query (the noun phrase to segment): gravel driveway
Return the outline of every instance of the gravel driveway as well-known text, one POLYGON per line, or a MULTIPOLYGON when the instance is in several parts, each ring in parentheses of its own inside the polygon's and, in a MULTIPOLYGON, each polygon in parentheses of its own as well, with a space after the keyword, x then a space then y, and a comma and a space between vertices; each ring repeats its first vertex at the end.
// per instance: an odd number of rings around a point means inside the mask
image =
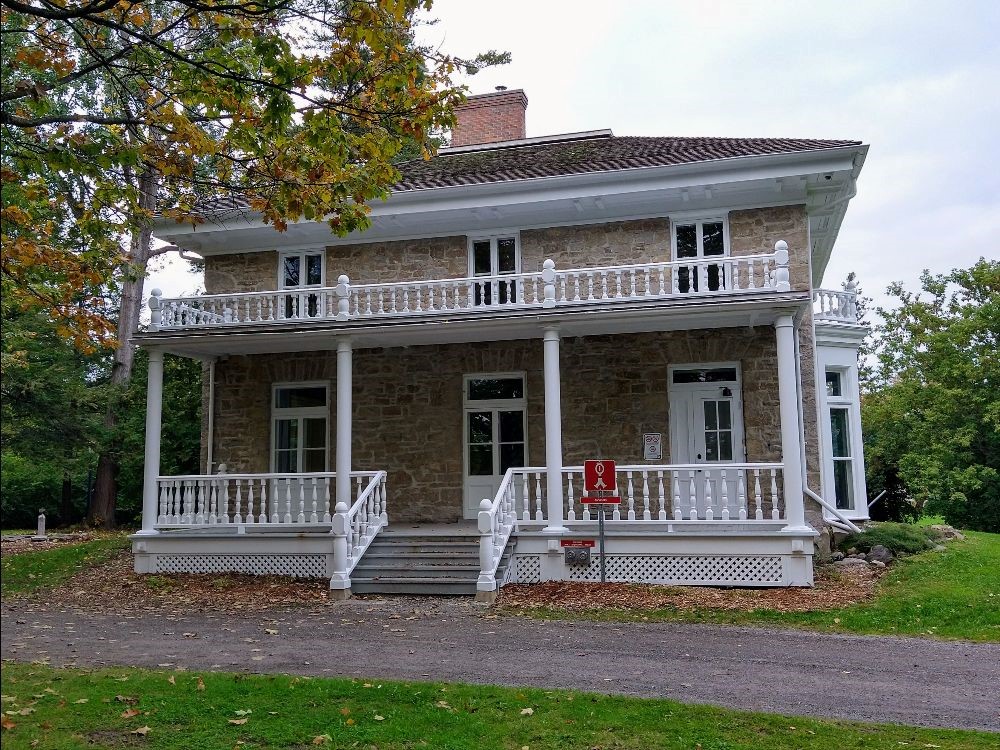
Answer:
POLYGON ((884 637, 850 636, 723 626, 658 623, 591 623, 499 617, 467 601, 400 598, 360 599, 305 608, 232 613, 196 612, 87 613, 22 602, 4 604, 1 653, 4 660, 46 660, 53 665, 126 666, 353 676, 565 688, 681 700, 741 709, 881 722, 1000 731, 997 690, 1000 680, 1000 645, 884 637))

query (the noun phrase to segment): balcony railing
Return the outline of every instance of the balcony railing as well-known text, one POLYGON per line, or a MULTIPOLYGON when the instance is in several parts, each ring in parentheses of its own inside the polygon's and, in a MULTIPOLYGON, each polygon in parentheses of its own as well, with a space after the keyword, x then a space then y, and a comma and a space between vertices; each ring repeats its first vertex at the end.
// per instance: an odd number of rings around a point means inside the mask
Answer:
POLYGON ((840 322, 858 324, 858 312, 855 287, 852 283, 848 283, 844 291, 840 291, 820 289, 814 291, 814 306, 813 311, 815 320, 840 322))
POLYGON ((455 314, 530 310, 585 305, 616 305, 673 298, 723 297, 751 293, 790 291, 787 243, 778 241, 774 253, 603 267, 558 270, 551 259, 544 262, 542 271, 511 274, 408 282, 352 285, 348 276, 340 276, 336 286, 289 289, 275 291, 165 298, 155 289, 149 301, 153 331, 270 324, 283 322, 373 320, 455 314))

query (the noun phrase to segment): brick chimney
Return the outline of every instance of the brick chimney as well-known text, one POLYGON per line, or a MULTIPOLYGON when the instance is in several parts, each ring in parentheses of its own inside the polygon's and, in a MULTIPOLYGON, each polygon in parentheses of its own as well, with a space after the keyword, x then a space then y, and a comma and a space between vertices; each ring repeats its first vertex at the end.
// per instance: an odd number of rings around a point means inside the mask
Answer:
POLYGON ((468 97, 465 103, 455 108, 456 125, 452 131, 451 147, 455 147, 523 139, 526 137, 525 120, 525 113, 528 101, 522 89, 508 90, 503 87, 498 87, 497 91, 468 97))

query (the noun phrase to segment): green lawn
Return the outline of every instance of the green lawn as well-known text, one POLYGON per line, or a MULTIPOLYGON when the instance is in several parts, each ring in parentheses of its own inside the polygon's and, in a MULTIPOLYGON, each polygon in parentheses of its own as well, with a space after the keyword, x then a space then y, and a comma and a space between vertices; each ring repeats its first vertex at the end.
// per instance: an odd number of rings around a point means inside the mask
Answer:
POLYGON ((37 747, 53 749, 99 747, 198 748, 305 748, 313 746, 375 748, 580 748, 622 749, 675 748, 713 750, 829 749, 995 748, 996 734, 786 717, 685 705, 673 701, 615 697, 567 691, 373 681, 114 669, 94 672, 5 662, 2 672, 4 723, 4 750, 37 747), (149 728, 144 736, 132 732, 149 728))
POLYGON ((2 578, 0 582, 0 594, 5 595, 33 593, 41 589, 58 585, 86 566, 96 565, 108 559, 129 546, 126 534, 122 533, 81 542, 4 557, 2 563, 2 578))
POLYGON ((1000 642, 1000 535, 966 531, 966 541, 947 543, 945 551, 924 553, 899 560, 880 582, 877 598, 869 603, 823 612, 787 613, 768 610, 737 612, 710 610, 685 611, 676 609, 567 611, 554 609, 512 610, 518 614, 548 618, 572 618, 623 621, 676 621, 797 627, 833 632, 922 636, 1000 642))

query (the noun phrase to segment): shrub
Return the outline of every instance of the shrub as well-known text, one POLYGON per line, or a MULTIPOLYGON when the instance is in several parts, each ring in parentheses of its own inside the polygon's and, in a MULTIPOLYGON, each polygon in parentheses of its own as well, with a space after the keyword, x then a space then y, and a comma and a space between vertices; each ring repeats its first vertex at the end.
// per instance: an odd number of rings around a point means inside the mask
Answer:
POLYGON ((873 546, 880 545, 884 546, 896 554, 914 554, 925 551, 934 546, 936 537, 935 532, 930 529, 907 524, 893 523, 881 523, 856 534, 851 534, 841 542, 840 546, 843 551, 853 547, 865 552, 870 551, 873 546))

